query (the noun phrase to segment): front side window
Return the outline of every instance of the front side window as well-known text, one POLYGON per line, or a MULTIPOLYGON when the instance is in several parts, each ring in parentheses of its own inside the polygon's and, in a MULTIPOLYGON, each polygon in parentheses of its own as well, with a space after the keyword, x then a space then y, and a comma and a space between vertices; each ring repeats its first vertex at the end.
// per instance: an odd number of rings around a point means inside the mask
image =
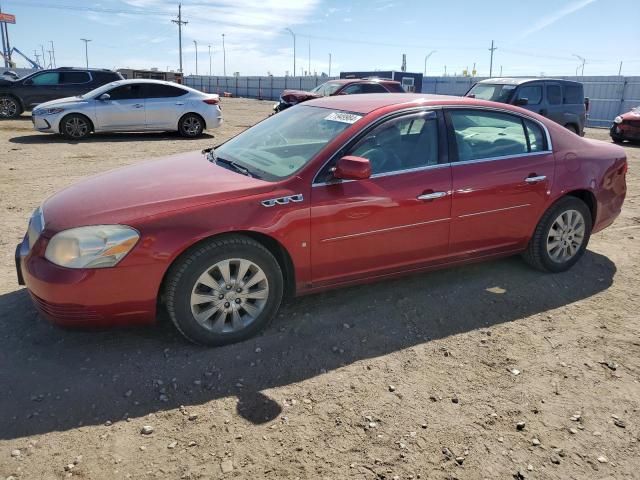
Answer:
POLYGON ((274 181, 291 176, 312 160, 324 147, 341 133, 362 117, 362 115, 338 110, 299 105, 267 118, 218 147, 215 152, 219 159, 232 161, 249 170, 249 172, 265 180, 274 181))
POLYGON ((528 86, 523 86, 518 89, 517 95, 517 99, 521 99, 526 98, 528 105, 537 105, 541 103, 542 99, 542 87, 539 85, 530 85, 528 86))
POLYGON ((492 101, 503 103, 508 103, 509 100, 513 92, 516 88, 516 85, 500 84, 492 84, 478 83, 472 87, 472 88, 467 94, 467 96, 472 96, 477 99, 492 101))
POLYGON ((528 145, 521 117, 504 113, 479 110, 451 110, 449 114, 455 135, 458 157, 458 161, 464 161, 516 155, 528 152, 528 145))
POLYGON ((30 80, 33 85, 55 85, 59 84, 60 76, 59 72, 48 72, 33 76, 30 80))
POLYGON ((340 87, 342 83, 332 82, 327 82, 320 85, 311 90, 311 92, 316 93, 323 96, 329 96, 336 92, 340 87))
POLYGON ((117 87, 107 92, 110 96, 110 100, 122 100, 139 99, 143 98, 142 89, 142 84, 129 84, 117 87))
POLYGON ((346 87, 339 93, 344 94, 357 94, 364 93, 363 90, 363 85, 361 84, 354 84, 346 87))
POLYGON ((371 165, 372 175, 418 168, 438 164, 438 132, 437 117, 435 112, 423 112, 418 114, 401 117, 385 122, 365 135, 347 154, 368 159, 371 165))
POLYGON ((86 83, 90 82, 91 78, 88 72, 76 71, 71 71, 67 72, 63 72, 61 82, 63 84, 79 84, 86 83))
POLYGON ((562 89, 560 85, 554 84, 550 84, 552 85, 547 85, 547 100, 550 105, 558 105, 562 103, 562 89))

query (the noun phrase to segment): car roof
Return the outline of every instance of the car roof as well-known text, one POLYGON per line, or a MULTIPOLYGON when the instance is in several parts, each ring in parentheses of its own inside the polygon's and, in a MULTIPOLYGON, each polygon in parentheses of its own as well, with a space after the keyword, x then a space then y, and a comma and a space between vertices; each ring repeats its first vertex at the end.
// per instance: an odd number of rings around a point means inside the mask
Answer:
POLYGON ((482 80, 476 83, 485 84, 493 84, 516 85, 520 85, 526 83, 537 81, 551 81, 565 83, 578 84, 579 82, 568 80, 552 78, 541 77, 517 78, 506 77, 502 78, 491 78, 482 80))
POLYGON ((159 84, 164 85, 173 86, 184 89, 193 90, 187 86, 175 83, 175 82, 159 80, 149 79, 124 79, 122 80, 117 80, 109 83, 111 84, 124 85, 128 84, 147 83, 159 84))
POLYGON ((400 84, 400 82, 388 79, 378 78, 350 78, 348 79, 339 79, 327 80, 326 84, 327 83, 334 83, 345 84, 363 82, 385 83, 394 84, 400 84))

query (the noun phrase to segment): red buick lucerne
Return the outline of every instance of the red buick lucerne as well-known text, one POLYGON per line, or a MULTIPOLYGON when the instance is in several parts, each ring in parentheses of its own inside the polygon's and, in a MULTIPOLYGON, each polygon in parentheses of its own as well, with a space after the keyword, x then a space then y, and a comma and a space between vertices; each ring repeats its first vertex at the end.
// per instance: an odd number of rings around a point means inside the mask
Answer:
POLYGON ((262 329, 275 314, 284 296, 302 294, 429 269, 516 254, 541 271, 560 272, 571 268, 583 255, 591 234, 609 226, 620 212, 625 197, 627 162, 622 147, 579 137, 542 116, 514 106, 466 98, 412 94, 369 94, 315 99, 270 117, 216 148, 138 164, 89 178, 50 197, 33 213, 26 236, 16 252, 19 282, 25 284, 41 313, 58 325, 103 326, 153 323, 160 308, 166 309, 177 329, 193 342, 217 346, 245 339, 262 329))

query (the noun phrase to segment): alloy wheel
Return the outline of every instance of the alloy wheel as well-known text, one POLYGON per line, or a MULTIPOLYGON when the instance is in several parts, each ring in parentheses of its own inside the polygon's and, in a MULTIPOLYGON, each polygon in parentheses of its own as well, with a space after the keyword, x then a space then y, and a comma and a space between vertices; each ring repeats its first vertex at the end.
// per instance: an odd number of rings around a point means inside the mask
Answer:
POLYGON ((16 102, 12 99, 7 97, 2 97, 4 98, 0 98, 0 117, 10 118, 15 116, 18 110, 18 106, 16 102))
POLYGON ((65 131, 70 137, 77 138, 82 138, 88 133, 89 127, 86 121, 79 117, 73 117, 65 122, 65 131))
POLYGON ((563 263, 568 261, 573 258, 580 249, 584 241, 585 235, 585 221, 583 216, 579 211, 571 209, 563 212, 559 214, 552 224, 547 237, 547 251, 551 260, 556 263, 563 263))
POLYGON ((194 136, 198 135, 201 131, 202 126, 200 120, 196 117, 192 116, 185 119, 183 123, 183 129, 185 133, 189 136, 194 136))
POLYGON ((264 271, 256 264, 246 259, 234 258, 220 261, 205 270, 196 281, 192 291, 190 301, 192 314, 197 322, 206 329, 216 333, 225 333, 236 332, 245 328, 257 319, 266 306, 269 293, 269 283, 264 271))

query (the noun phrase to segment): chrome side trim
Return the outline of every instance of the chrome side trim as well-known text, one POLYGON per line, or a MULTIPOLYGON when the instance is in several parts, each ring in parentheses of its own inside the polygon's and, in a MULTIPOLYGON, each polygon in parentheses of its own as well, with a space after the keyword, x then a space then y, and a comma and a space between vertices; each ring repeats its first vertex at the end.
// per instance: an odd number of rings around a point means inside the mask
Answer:
POLYGON ((465 165, 469 164, 480 163, 499 160, 524 157, 535 156, 552 153, 554 153, 549 151, 542 151, 538 152, 524 153, 521 154, 511 155, 492 157, 478 159, 468 160, 456 162, 449 164, 453 167, 460 165, 465 165))
MULTIPOLYGON (((372 175, 369 179, 373 179, 403 174, 408 173, 418 172, 426 170, 440 168, 444 167, 448 167, 452 164, 446 163, 448 164, 440 164, 430 165, 408 169, 400 170, 389 172, 380 173, 372 175)), ((342 184, 356 181, 360 180, 343 180, 337 179, 333 182, 325 182, 312 184, 312 187, 342 184)))
POLYGON ((508 207, 507 207, 496 209, 486 211, 476 212, 469 214, 462 215, 458 216, 458 218, 462 218, 478 216, 480 215, 499 212, 504 211, 506 211, 514 209, 526 207, 530 206, 530 204, 521 204, 523 205, 519 205, 508 207))
POLYGON ((322 239, 321 243, 343 240, 344 239, 352 238, 371 235, 404 229, 419 226, 446 221, 450 220, 449 216, 448 218, 443 218, 429 221, 392 227, 347 235, 322 239))

